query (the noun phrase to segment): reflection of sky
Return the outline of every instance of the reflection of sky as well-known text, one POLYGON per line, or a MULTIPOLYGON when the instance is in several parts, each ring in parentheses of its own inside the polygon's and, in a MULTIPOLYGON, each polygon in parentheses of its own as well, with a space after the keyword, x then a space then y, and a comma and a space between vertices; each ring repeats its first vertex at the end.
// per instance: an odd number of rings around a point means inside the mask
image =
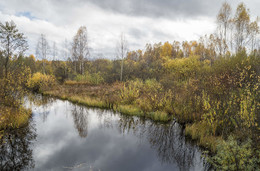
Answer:
MULTIPOLYGON (((75 117, 71 111, 76 107, 78 112, 80 108, 68 102, 58 100, 45 107, 33 107, 33 114, 36 125, 37 136, 37 140, 34 144, 33 149, 33 155, 35 162, 35 166, 34 170, 67 170, 74 166, 75 166, 75 170, 89 170, 90 168, 94 168, 94 170, 127 170, 131 171, 136 170, 152 171, 159 170, 179 170, 177 165, 174 163, 163 163, 158 159, 158 155, 156 149, 152 148, 146 134, 142 137, 138 137, 131 130, 122 134, 119 132, 118 123, 121 116, 117 114, 113 115, 108 111, 102 112, 99 110, 88 109, 83 107, 83 112, 81 114, 86 116, 77 119, 87 119, 87 128, 85 124, 83 129, 87 129, 88 135, 84 138, 80 137, 75 125, 75 117)), ((200 162, 192 170, 201 169, 202 163, 200 162)), ((200 153, 196 152, 195 156, 199 162, 200 153)))

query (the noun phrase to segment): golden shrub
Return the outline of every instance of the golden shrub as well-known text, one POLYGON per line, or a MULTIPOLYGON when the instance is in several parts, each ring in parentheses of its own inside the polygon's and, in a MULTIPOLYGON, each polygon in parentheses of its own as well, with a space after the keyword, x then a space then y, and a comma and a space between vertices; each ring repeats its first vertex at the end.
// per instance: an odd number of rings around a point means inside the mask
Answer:
POLYGON ((34 91, 41 91, 47 88, 51 88, 55 83, 55 79, 54 76, 50 75, 43 74, 39 72, 38 72, 34 74, 33 75, 29 80, 28 79, 27 86, 34 91))

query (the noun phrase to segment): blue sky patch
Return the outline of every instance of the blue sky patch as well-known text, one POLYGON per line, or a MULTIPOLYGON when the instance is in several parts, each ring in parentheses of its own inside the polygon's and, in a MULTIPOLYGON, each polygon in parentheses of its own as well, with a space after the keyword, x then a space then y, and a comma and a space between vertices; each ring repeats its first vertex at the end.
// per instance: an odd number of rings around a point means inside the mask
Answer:
POLYGON ((15 15, 19 16, 23 16, 29 18, 31 20, 35 19, 37 18, 30 13, 31 12, 25 11, 24 12, 20 12, 15 15))

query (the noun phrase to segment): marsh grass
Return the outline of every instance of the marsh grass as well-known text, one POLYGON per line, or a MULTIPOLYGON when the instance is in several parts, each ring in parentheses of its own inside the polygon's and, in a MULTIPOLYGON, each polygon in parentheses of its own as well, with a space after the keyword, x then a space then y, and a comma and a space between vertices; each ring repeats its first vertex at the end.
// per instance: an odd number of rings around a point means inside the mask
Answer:
POLYGON ((73 103, 75 103, 91 107, 108 108, 108 105, 103 101, 97 98, 93 98, 85 96, 74 95, 70 96, 65 94, 57 94, 57 92, 55 91, 47 91, 43 93, 43 95, 47 95, 59 98, 63 100, 68 100, 72 102, 73 103))
MULTIPOLYGON (((68 100, 72 102, 90 107, 94 107, 111 109, 117 112, 128 115, 144 117, 152 119, 153 121, 166 122, 167 122, 173 119, 173 117, 168 115, 169 114, 163 111, 145 111, 136 104, 120 104, 120 102, 116 101, 115 100, 112 105, 106 101, 111 101, 112 97, 108 96, 108 97, 102 99, 98 97, 97 93, 104 94, 108 92, 105 92, 104 88, 96 90, 95 88, 91 88, 94 90, 89 90, 89 92, 82 92, 80 96, 79 92, 81 92, 75 89, 82 89, 84 88, 76 86, 74 91, 73 89, 73 92, 67 89, 71 88, 72 84, 68 87, 70 88, 64 86, 51 90, 43 92, 43 95, 47 95, 59 98, 63 100, 68 100), (95 92, 92 91, 95 90, 95 92)), ((115 96, 116 92, 115 92, 109 93, 115 96)))
POLYGON ((210 131, 205 123, 195 123, 193 124, 187 124, 185 130, 185 135, 189 137, 193 140, 196 140, 200 146, 201 146, 214 153, 216 152, 217 146, 219 143, 223 142, 223 139, 220 137, 211 135, 210 131))
POLYGON ((99 99, 87 97, 85 96, 83 97, 75 95, 76 96, 68 97, 67 99, 72 102, 77 103, 79 104, 88 106, 93 107, 105 108, 107 107, 106 103, 99 99))
POLYGON ((152 112, 148 113, 149 118, 150 118, 155 121, 166 122, 172 120, 173 118, 168 115, 169 114, 163 111, 155 111, 157 112, 152 112))
POLYGON ((120 105, 116 108, 113 109, 121 113, 135 116, 144 116, 144 112, 139 108, 133 105, 120 105))

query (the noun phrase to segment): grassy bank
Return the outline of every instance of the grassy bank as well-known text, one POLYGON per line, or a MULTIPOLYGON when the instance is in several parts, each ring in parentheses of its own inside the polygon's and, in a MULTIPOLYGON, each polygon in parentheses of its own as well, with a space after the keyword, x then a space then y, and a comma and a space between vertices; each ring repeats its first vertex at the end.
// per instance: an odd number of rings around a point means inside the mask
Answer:
POLYGON ((222 137, 218 136, 214 136, 209 134, 208 129, 206 124, 200 123, 195 123, 191 124, 187 124, 185 128, 185 135, 193 140, 197 141, 198 145, 206 149, 207 150, 211 151, 212 153, 216 153, 217 145, 220 145, 218 144, 223 143, 223 141, 222 137))
MULTIPOLYGON (((154 121, 167 122, 174 119, 174 115, 172 115, 163 110, 147 111, 142 110, 138 104, 134 103, 127 104, 119 97, 121 92, 124 88, 123 84, 118 83, 110 85, 100 85, 96 86, 83 84, 77 84, 75 83, 71 84, 65 83, 67 84, 60 85, 48 90, 43 91, 43 95, 47 95, 49 96, 56 97, 63 100, 68 100, 75 103, 91 107, 105 108, 114 110, 123 114, 148 118, 154 121)), ((186 127, 186 132, 185 130, 186 135, 197 141, 199 145, 209 150, 210 151, 215 152, 218 144, 219 140, 223 140, 220 137, 208 135, 206 126, 202 126, 199 124, 187 124, 186 127)))
POLYGON ((43 95, 47 95, 59 98, 64 100, 68 100, 75 103, 91 107, 95 107, 102 108, 111 109, 120 113, 130 115, 143 117, 151 119, 155 121, 163 122, 167 122, 173 119, 173 117, 164 111, 158 111, 160 110, 152 111, 145 111, 140 108, 137 104, 127 104, 122 102, 119 96, 123 86, 121 83, 116 83, 112 85, 102 85, 96 86, 80 84, 74 84, 76 83, 70 84, 59 85, 50 90, 43 91, 43 95))

